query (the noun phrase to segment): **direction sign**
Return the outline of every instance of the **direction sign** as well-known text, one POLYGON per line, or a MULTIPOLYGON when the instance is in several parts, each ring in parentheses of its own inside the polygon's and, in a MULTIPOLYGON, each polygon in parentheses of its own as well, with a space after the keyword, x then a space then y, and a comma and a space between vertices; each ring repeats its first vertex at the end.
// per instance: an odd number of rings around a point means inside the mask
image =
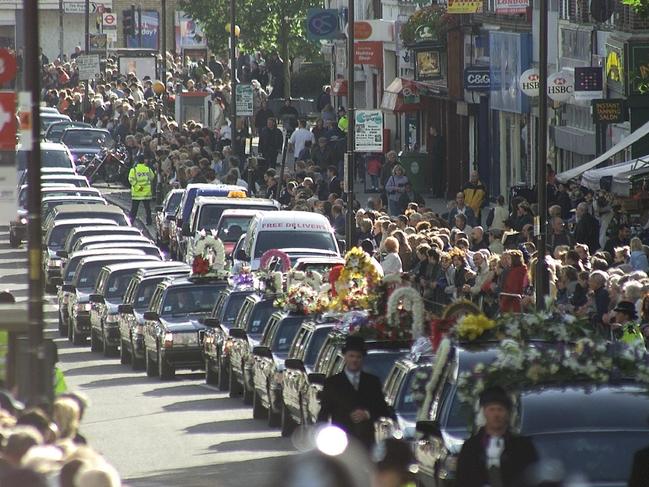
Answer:
POLYGON ((16 120, 15 115, 16 111, 15 104, 15 92, 0 92, 0 150, 15 150, 16 144, 16 120))
POLYGON ((100 74, 100 62, 99 55, 81 55, 76 58, 76 62, 78 67, 79 73, 79 80, 91 80, 95 78, 95 76, 100 74))
MULTIPOLYGON (((63 4, 64 13, 85 14, 85 1, 65 1, 63 4)), ((98 13, 102 13, 108 8, 112 8, 112 0, 107 0, 103 1, 93 1, 89 3, 90 14, 98 13)))
POLYGON ((5 83, 15 78, 16 72, 16 60, 13 54, 7 49, 0 49, 0 84, 5 83))

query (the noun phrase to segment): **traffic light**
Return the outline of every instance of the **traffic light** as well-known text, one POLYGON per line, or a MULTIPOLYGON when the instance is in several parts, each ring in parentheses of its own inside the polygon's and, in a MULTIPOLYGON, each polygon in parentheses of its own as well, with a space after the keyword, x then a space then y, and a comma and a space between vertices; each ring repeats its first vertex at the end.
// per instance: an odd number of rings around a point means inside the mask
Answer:
POLYGON ((135 7, 133 4, 130 9, 123 12, 123 26, 124 36, 134 36, 136 32, 135 19, 136 19, 135 14, 135 7))

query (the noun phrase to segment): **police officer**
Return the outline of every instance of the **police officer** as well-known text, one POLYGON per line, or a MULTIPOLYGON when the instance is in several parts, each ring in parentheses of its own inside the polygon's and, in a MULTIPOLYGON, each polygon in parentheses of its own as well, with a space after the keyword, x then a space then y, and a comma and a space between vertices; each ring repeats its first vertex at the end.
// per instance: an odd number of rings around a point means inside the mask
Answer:
POLYGON ((480 404, 485 420, 485 426, 464 443, 458 458, 456 483, 457 487, 512 487, 518 484, 527 468, 536 462, 538 457, 535 447, 529 438, 513 434, 510 430, 510 420, 513 404, 508 394, 500 387, 492 387, 485 390, 480 397, 480 404))
POLYGON ((362 371, 363 359, 366 353, 365 340, 359 336, 351 335, 347 337, 343 348, 345 367, 341 373, 331 376, 325 381, 318 420, 324 422, 330 421, 358 440, 369 449, 374 444, 374 422, 381 417, 389 417, 396 419, 394 413, 385 401, 380 380, 377 376, 362 371))
POLYGON ((147 226, 152 224, 150 203, 152 198, 152 184, 155 178, 155 173, 146 163, 143 156, 139 156, 137 164, 129 171, 129 182, 131 186, 131 192, 132 204, 130 213, 131 221, 137 217, 137 213, 140 201, 144 202, 147 226))

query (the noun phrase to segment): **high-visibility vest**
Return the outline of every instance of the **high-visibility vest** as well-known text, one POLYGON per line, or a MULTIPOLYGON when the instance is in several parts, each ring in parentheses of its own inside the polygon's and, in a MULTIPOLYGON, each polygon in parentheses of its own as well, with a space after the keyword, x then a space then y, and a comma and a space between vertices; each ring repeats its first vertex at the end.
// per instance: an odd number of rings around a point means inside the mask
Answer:
POLYGON ((131 186, 131 196, 133 200, 144 200, 152 198, 152 182, 154 178, 154 173, 146 164, 138 163, 129 171, 129 182, 131 186))

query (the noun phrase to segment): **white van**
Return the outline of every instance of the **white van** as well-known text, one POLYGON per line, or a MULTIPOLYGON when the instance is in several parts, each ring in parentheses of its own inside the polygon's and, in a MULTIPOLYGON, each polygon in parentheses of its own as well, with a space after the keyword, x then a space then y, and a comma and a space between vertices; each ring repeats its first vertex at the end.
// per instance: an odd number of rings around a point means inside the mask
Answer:
POLYGON ((268 250, 279 249, 287 253, 291 259, 292 263, 300 257, 313 256, 340 256, 340 252, 333 228, 326 217, 320 214, 300 211, 276 211, 261 213, 253 218, 249 226, 243 242, 235 257, 239 261, 249 262, 251 270, 259 269, 261 256, 268 250))

